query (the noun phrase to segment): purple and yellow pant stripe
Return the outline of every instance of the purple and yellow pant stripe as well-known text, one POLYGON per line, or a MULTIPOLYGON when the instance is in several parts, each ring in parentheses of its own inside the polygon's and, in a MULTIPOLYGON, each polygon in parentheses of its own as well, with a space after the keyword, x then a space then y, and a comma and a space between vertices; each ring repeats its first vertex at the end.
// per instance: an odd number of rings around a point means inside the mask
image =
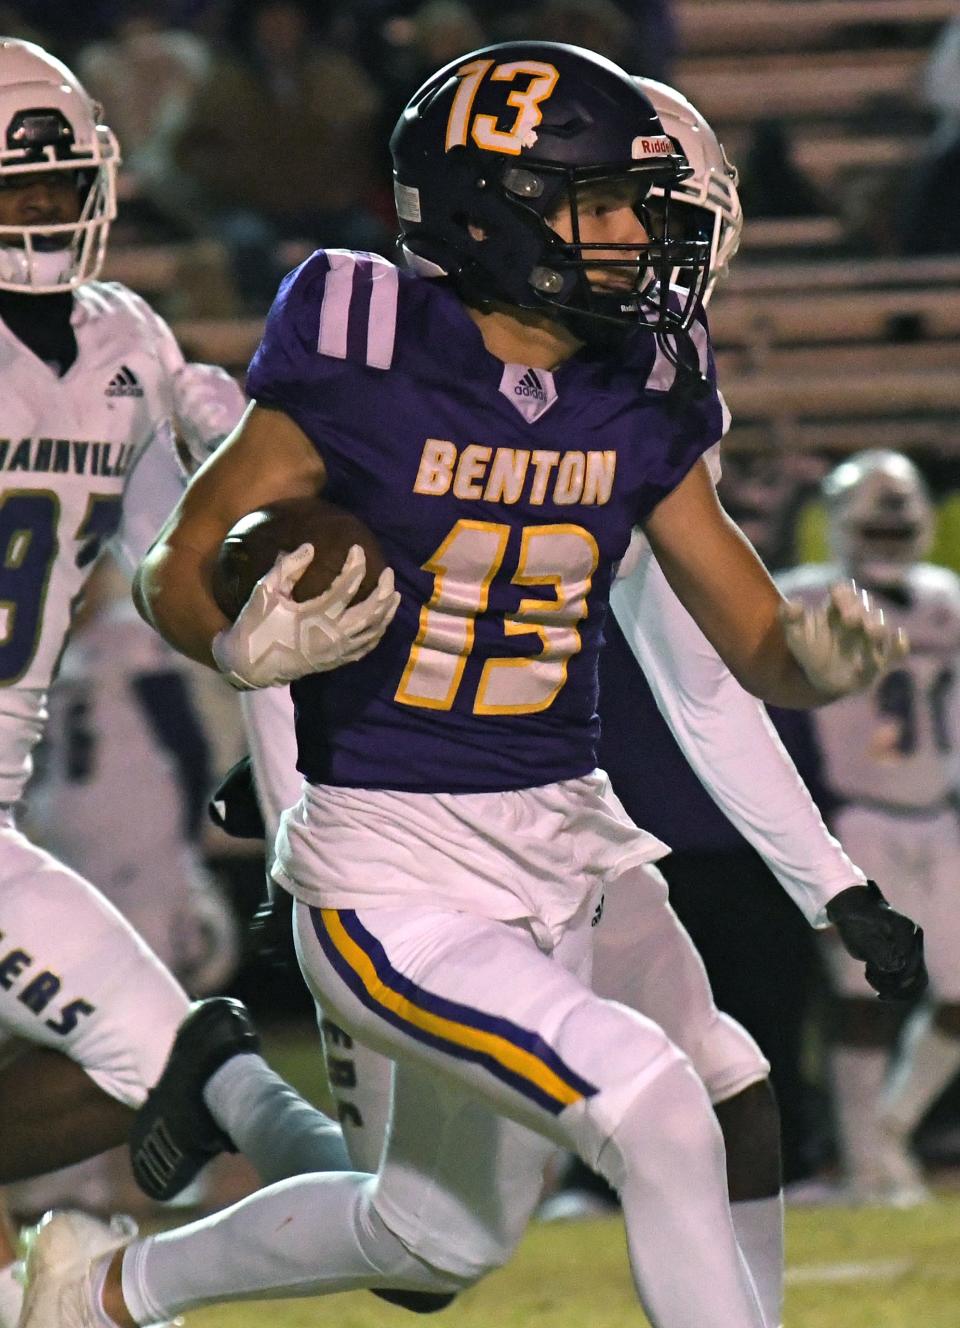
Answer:
POLYGON ((320 946, 336 973, 359 1001, 380 1018, 422 1044, 464 1061, 476 1064, 553 1116, 599 1090, 575 1073, 536 1032, 522 1028, 508 1020, 431 993, 394 968, 377 939, 360 923, 354 910, 310 909, 311 919, 320 946))

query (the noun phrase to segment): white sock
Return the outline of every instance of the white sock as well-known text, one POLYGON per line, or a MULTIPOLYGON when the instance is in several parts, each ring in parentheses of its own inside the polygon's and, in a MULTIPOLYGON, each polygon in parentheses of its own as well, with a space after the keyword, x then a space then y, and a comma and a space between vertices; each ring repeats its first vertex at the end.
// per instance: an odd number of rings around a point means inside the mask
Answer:
POLYGON ((114 1256, 115 1251, 111 1251, 101 1257, 99 1261, 91 1268, 89 1276, 89 1285, 90 1299, 94 1319, 99 1328, 118 1328, 115 1322, 107 1313, 103 1306, 103 1291, 110 1265, 114 1256))
POLYGON ((10 1264, 0 1268, 0 1328, 17 1328, 23 1301, 23 1288, 13 1275, 14 1264, 10 1264))
POLYGON ((370 1287, 446 1292, 461 1290, 465 1283, 439 1272, 410 1254, 369 1204, 374 1180, 362 1174, 300 1176, 260 1190, 237 1204, 200 1221, 132 1243, 125 1252, 122 1268, 122 1295, 135 1321, 144 1325, 165 1322, 187 1309, 220 1301, 278 1296, 311 1296, 370 1287))
POLYGON ((829 1055, 838 1138, 845 1169, 848 1179, 869 1183, 875 1171, 883 1140, 878 1121, 879 1105, 887 1070, 888 1054, 886 1048, 839 1045, 832 1046, 829 1055))
POLYGON ((211 1076, 204 1089, 204 1100, 217 1122, 238 1148, 253 1164, 265 1184, 307 1173, 352 1170, 339 1125, 305 1100, 256 1054, 243 1054, 232 1057, 211 1076))
POLYGON ((731 1213, 738 1242, 754 1281, 764 1316, 765 1328, 781 1328, 783 1312, 784 1252, 783 1197, 780 1193, 774 1196, 731 1203, 731 1213))
POLYGON ((960 1068, 960 1038, 944 1033, 930 1022, 929 1017, 922 1017, 912 1022, 906 1033, 902 1054, 897 1060, 888 1086, 882 1097, 880 1108, 883 1123, 905 1142, 930 1107, 960 1068))

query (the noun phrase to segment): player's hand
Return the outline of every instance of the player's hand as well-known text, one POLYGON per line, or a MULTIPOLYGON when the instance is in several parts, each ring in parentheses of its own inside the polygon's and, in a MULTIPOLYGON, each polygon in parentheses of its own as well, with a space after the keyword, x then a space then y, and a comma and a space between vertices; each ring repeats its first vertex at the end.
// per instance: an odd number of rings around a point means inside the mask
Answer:
POLYGON ((182 366, 171 378, 175 430, 187 454, 186 465, 191 474, 202 464, 238 423, 247 405, 246 397, 232 376, 220 366, 200 363, 190 363, 182 366))
POLYGON ((833 586, 828 598, 814 607, 798 600, 788 600, 781 606, 780 615, 788 647, 812 685, 826 697, 838 697, 865 689, 882 673, 908 652, 908 642, 904 632, 887 624, 883 614, 852 581, 833 586))
POLYGON ((299 603, 293 599, 293 589, 313 558, 313 546, 305 543, 292 553, 279 555, 273 567, 258 581, 233 625, 218 634, 212 644, 213 658, 230 683, 242 690, 285 684, 310 673, 323 672, 360 659, 377 645, 396 613, 400 598, 395 590, 392 569, 384 569, 375 588, 363 601, 350 605, 365 575, 366 559, 359 544, 351 547, 340 572, 323 594, 299 603))
POLYGON ((869 880, 866 885, 849 887, 830 900, 826 908, 828 918, 836 927, 841 940, 851 957, 865 962, 865 977, 882 1000, 910 1000, 924 991, 928 982, 923 953, 923 930, 906 916, 890 908, 876 884, 869 880))

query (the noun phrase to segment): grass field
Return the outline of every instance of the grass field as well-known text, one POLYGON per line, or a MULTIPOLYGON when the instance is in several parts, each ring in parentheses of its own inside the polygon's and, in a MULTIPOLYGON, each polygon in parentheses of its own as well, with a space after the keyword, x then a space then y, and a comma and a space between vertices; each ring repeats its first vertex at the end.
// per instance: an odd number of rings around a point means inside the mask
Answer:
MULTIPOLYGON (((791 1213, 788 1218, 788 1281, 785 1328, 956 1328, 960 1318, 960 1201, 952 1197, 913 1211, 819 1209, 791 1213)), ((641 1328, 647 1323, 634 1298, 619 1219, 606 1219, 573 1225, 533 1226, 513 1263, 467 1293, 448 1310, 430 1320, 440 1328, 641 1328)), ((267 1319, 271 1328, 370 1328, 420 1322, 362 1292, 316 1300, 246 1303, 190 1313, 187 1328, 262 1328, 267 1319)))
MULTIPOLYGON (((788 1279, 785 1328, 957 1328, 960 1323, 960 1197, 949 1193, 932 1204, 908 1211, 830 1208, 790 1210, 787 1222, 788 1279)), ((532 1226, 513 1263, 461 1297, 450 1309, 430 1319, 416 1319, 362 1292, 303 1301, 249 1302, 189 1313, 187 1328, 296 1328, 377 1328, 431 1322, 442 1328, 642 1328, 647 1323, 633 1295, 620 1219, 607 1219, 571 1225, 532 1226)), ((268 1058, 308 1095, 320 1100, 323 1089, 311 1040, 298 1031, 268 1038, 268 1058)))

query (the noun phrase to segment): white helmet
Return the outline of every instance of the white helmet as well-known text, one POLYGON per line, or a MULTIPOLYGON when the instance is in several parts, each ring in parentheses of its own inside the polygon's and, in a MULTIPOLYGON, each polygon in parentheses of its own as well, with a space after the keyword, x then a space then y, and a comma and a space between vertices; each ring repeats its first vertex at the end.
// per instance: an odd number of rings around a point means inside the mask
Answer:
POLYGON ((100 110, 66 66, 29 41, 0 37, 0 189, 14 177, 62 171, 76 173, 87 189, 78 221, 54 225, 0 226, 0 289, 42 294, 66 291, 97 277, 103 262, 109 228, 116 214, 116 174, 120 152, 113 133, 98 121, 100 110))
POLYGON ((850 456, 826 476, 821 487, 827 504, 828 534, 832 553, 845 568, 871 585, 894 585, 902 582, 909 567, 926 557, 933 540, 934 512, 924 480, 913 463, 905 455, 891 450, 871 449, 850 456))
MULTIPOLYGON (((717 281, 727 273, 729 264, 738 250, 743 224, 743 216, 737 188, 738 172, 727 158, 722 145, 708 122, 686 97, 671 87, 649 78, 636 77, 635 81, 653 105, 666 134, 676 141, 694 171, 688 178, 670 186, 670 200, 702 209, 710 214, 711 231, 710 270, 702 299, 704 304, 708 302, 717 281)), ((650 191, 652 196, 662 196, 663 190, 655 185, 650 191)))

